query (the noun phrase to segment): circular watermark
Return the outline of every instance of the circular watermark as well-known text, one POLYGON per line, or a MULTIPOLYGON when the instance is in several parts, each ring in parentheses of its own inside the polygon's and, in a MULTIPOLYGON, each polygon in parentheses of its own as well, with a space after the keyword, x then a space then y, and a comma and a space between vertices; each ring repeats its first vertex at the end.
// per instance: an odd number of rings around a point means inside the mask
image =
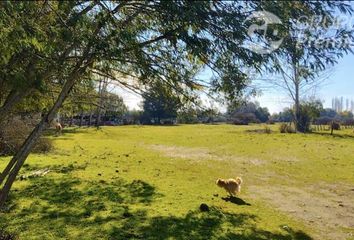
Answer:
MULTIPOLYGON (((279 48, 283 41, 283 37, 278 40, 273 40, 268 37, 270 35, 267 32, 269 25, 274 24, 282 24, 282 21, 277 16, 270 12, 266 11, 256 11, 247 17, 244 22, 249 22, 247 21, 256 20, 265 23, 261 25, 255 24, 250 25, 247 32, 248 36, 252 39, 247 45, 250 50, 258 54, 268 54, 279 48)), ((273 30, 271 34, 274 38, 278 36, 278 30, 273 30)))
MULTIPOLYGON (((292 27, 290 34, 292 41, 294 41, 297 48, 305 48, 312 47, 318 49, 348 49, 354 46, 353 41, 354 37, 352 35, 354 24, 354 17, 340 16, 333 17, 317 15, 309 16, 303 15, 296 19, 291 19, 292 27)), ((251 22, 251 24, 246 31, 249 38, 243 46, 244 47, 258 54, 269 54, 278 49, 283 42, 284 38, 279 33, 279 28, 273 25, 282 25, 282 22, 279 17, 272 13, 267 11, 255 11, 245 19, 244 23, 251 22)))

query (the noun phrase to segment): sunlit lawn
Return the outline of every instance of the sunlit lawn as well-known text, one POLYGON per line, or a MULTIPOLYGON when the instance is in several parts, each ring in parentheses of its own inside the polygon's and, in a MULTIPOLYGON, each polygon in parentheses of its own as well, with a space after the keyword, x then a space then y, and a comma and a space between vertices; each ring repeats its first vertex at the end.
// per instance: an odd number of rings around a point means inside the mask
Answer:
MULTIPOLYGON (((180 126, 136 126, 104 127, 100 130, 92 129, 69 129, 62 136, 54 138, 55 149, 47 155, 30 155, 21 174, 25 174, 35 170, 48 168, 51 172, 44 176, 16 182, 6 212, 0 213, 0 226, 24 239, 304 239, 329 237, 309 216, 302 218, 300 214, 301 206, 292 210, 291 200, 296 206, 297 196, 292 197, 292 189, 309 192, 309 186, 319 192, 323 186, 354 186, 354 135, 350 129, 339 131, 336 137, 325 134, 280 134, 276 125, 270 126, 275 132, 268 134, 252 130, 265 128, 260 125, 247 126, 219 125, 184 125, 180 126), (228 199, 226 192, 215 185, 215 179, 242 176, 244 183, 240 198, 228 199), (211 208, 209 212, 201 212, 199 207, 203 202, 211 208), (283 204, 281 197, 291 205, 283 204)), ((340 239, 350 238, 354 228, 340 225, 327 229, 340 239)), ((4 167, 9 158, 0 158, 0 168, 4 167)), ((327 222, 324 214, 319 221, 327 222)), ((345 211, 354 211, 351 205, 345 211)), ((312 209, 315 214, 318 209, 312 209)))

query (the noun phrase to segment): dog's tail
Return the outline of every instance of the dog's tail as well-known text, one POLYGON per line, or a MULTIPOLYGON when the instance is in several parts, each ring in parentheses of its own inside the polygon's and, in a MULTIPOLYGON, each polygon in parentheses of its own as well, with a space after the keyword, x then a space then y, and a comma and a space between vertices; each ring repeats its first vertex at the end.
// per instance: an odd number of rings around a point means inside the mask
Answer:
POLYGON ((240 185, 241 185, 243 181, 241 177, 236 177, 236 182, 240 185))

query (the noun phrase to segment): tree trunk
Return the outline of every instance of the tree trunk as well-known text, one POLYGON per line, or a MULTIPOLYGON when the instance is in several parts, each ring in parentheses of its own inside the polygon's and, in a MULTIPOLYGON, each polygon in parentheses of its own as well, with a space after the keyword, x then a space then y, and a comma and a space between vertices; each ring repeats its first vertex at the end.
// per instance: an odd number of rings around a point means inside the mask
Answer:
POLYGON ((96 123, 96 127, 99 128, 101 124, 101 120, 102 110, 103 106, 104 96, 106 89, 107 86, 106 85, 105 80, 100 80, 99 85, 99 103, 97 107, 96 123))
POLYGON ((332 121, 331 124, 331 135, 333 135, 333 132, 334 128, 333 130, 334 125, 334 121, 332 121))
POLYGON ((101 123, 101 111, 99 107, 98 108, 97 110, 96 121, 95 125, 98 129, 100 127, 101 123))
POLYGON ((87 68, 87 63, 84 67, 80 68, 82 61, 77 64, 77 65, 71 74, 68 78, 63 87, 60 94, 52 107, 46 115, 34 129, 16 154, 9 163, 5 170, 2 175, 6 176, 9 170, 10 171, 7 178, 5 183, 0 193, 0 208, 3 207, 8 196, 10 190, 15 180, 18 173, 23 165, 29 154, 34 145, 41 135, 44 130, 48 127, 50 123, 53 119, 74 85, 76 80, 80 75, 80 73, 87 68))
POLYGON ((12 168, 16 162, 17 161, 15 157, 14 156, 5 168, 3 172, 1 173, 0 178, 0 186, 1 186, 3 182, 6 178, 12 168))
POLYGON ((295 130, 297 131, 301 131, 302 128, 301 128, 299 120, 300 118, 300 109, 299 92, 299 85, 297 81, 295 84, 295 130))
POLYGON ((88 126, 91 126, 92 124, 92 111, 90 111, 89 121, 88 126))
POLYGON ((80 121, 79 126, 82 127, 83 123, 83 121, 84 115, 82 110, 80 116, 80 121))
POLYGON ((300 79, 298 62, 296 57, 294 55, 292 59, 293 75, 293 81, 295 89, 294 88, 295 92, 294 97, 295 97, 294 101, 295 105, 295 112, 294 117, 295 127, 295 131, 301 131, 302 129, 300 121, 301 114, 300 109, 300 79))
POLYGON ((71 113, 70 122, 69 123, 69 127, 72 127, 74 119, 74 113, 71 113))

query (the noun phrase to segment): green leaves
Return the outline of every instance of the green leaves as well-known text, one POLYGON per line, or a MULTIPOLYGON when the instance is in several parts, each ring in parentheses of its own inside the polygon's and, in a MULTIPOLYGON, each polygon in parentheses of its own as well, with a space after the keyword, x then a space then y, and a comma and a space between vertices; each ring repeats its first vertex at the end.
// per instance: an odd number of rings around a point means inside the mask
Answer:
MULTIPOLYGON (((274 59, 278 58, 289 59, 290 55, 294 56, 302 66, 306 66, 314 72, 323 69, 329 64, 335 64, 337 58, 350 49, 346 48, 337 49, 332 46, 322 49, 305 44, 300 50, 293 40, 297 30, 294 25, 295 19, 303 15, 310 16, 317 14, 334 15, 333 9, 348 13, 352 12, 349 5, 327 1, 322 2, 302 1, 241 1, 228 2, 218 1, 213 2, 203 1, 145 1, 111 2, 100 1, 90 2, 75 1, 53 2, 4 2, 0 14, 0 26, 3 30, 0 34, 0 40, 3 44, 0 48, 0 75, 10 89, 20 85, 34 88, 48 84, 52 81, 63 83, 74 66, 83 66, 90 58, 90 68, 75 81, 79 83, 82 78, 89 76, 85 74, 98 66, 108 66, 98 71, 111 75, 112 73, 122 81, 128 76, 148 88, 155 81, 185 92, 197 89, 198 83, 196 75, 205 69, 211 72, 213 76, 204 80, 210 89, 230 99, 238 99, 250 83, 248 75, 249 70, 260 73, 265 70, 278 71, 279 66, 274 59), (268 55, 260 55, 245 47, 245 42, 249 41, 247 18, 252 12, 259 10, 271 11, 282 20, 281 36, 287 36, 278 50, 268 55), (37 83, 24 85, 20 82, 37 83)), ((310 37, 316 37, 324 29, 320 31, 309 31, 305 33, 310 37)), ((312 71, 308 71, 302 75, 306 78, 312 78, 312 71)), ((351 33, 346 30, 336 32, 337 36, 351 33)))

